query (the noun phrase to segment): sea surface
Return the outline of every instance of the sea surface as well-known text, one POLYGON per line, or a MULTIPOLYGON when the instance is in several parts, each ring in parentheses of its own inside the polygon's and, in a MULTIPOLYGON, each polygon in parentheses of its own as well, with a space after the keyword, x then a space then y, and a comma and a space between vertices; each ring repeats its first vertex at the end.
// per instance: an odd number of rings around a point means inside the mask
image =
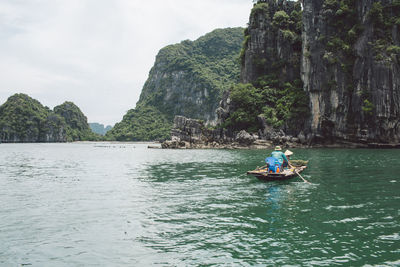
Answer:
POLYGON ((309 159, 309 168, 301 174, 313 184, 306 184, 298 177, 285 181, 263 182, 246 175, 246 171, 262 165, 264 158, 272 151, 262 150, 172 150, 148 149, 146 144, 126 143, 69 143, 65 144, 0 144, 0 266, 337 266, 400 266, 400 150, 338 149, 293 149, 295 159, 309 159))

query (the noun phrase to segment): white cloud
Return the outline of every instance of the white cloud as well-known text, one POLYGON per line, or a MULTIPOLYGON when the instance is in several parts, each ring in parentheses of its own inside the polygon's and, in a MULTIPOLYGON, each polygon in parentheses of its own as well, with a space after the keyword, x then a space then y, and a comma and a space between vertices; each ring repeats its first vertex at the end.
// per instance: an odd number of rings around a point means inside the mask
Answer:
POLYGON ((88 117, 89 121, 111 124, 120 121, 127 110, 134 107, 159 49, 169 44, 176 43, 186 39, 195 39, 217 28, 242 26, 246 25, 252 4, 252 0, 221 0, 217 1, 207 0, 198 1, 192 0, 149 0, 145 1, 131 0, 1 0, 0 5, 0 74, 0 103, 5 102, 6 98, 17 92, 25 92, 51 108, 65 101, 74 101, 88 117))

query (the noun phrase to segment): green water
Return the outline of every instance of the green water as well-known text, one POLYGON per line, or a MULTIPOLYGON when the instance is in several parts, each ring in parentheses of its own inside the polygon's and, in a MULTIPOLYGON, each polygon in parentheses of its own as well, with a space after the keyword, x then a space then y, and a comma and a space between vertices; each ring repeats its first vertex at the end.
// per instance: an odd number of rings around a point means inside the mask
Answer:
POLYGON ((262 165, 268 151, 236 150, 151 150, 140 144, 37 144, 11 145, 1 144, 0 150, 0 266, 19 266, 24 263, 33 266, 280 266, 288 265, 296 266, 400 266, 400 165, 400 150, 300 149, 294 149, 294 158, 310 160, 308 169, 301 174, 313 184, 304 184, 300 178, 294 178, 286 181, 262 182, 251 176, 246 176, 246 171, 262 165))

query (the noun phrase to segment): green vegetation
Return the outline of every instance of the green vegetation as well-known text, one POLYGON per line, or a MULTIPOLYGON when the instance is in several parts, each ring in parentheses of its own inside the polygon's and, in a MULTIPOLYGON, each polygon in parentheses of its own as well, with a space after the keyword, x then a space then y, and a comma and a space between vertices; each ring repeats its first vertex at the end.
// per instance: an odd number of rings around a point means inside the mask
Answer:
POLYGON ((389 46, 386 50, 387 53, 390 54, 394 54, 398 56, 400 55, 400 46, 392 45, 393 46, 389 46))
POLYGON ((363 103, 362 110, 366 115, 372 115, 375 107, 374 106, 368 99, 365 99, 363 103))
POLYGON ((140 105, 134 109, 129 110, 121 122, 116 124, 106 135, 106 139, 121 141, 144 141, 165 140, 170 136, 171 124, 169 120, 165 116, 154 107, 140 105))
POLYGON ((263 14, 267 12, 268 12, 269 8, 269 5, 266 3, 259 1, 261 2, 256 3, 253 7, 251 11, 251 15, 250 16, 252 17, 259 13, 263 14))
POLYGON ((297 80, 292 83, 287 82, 282 84, 272 75, 268 75, 259 78, 255 84, 239 84, 232 88, 230 96, 232 103, 235 108, 234 112, 230 115, 223 126, 232 128, 235 130, 240 130, 244 129, 250 132, 256 132, 260 127, 257 116, 261 115, 265 118, 268 124, 276 128, 284 128, 290 131, 300 127, 305 121, 309 114, 308 103, 308 98, 302 87, 301 81, 297 80))
POLYGON ((289 20, 290 18, 288 14, 284 11, 282 10, 276 12, 273 17, 273 25, 278 28, 283 29, 287 28, 289 24, 289 20))
POLYGON ((281 32, 285 40, 291 43, 294 43, 298 37, 295 33, 289 30, 279 30, 280 34, 281 32))
POLYGON ((243 41, 239 56, 241 64, 243 65, 244 63, 246 49, 247 49, 249 41, 250 41, 250 35, 249 35, 245 33, 244 41, 243 41))
POLYGON ((394 42, 392 32, 394 29, 400 25, 400 0, 396 0, 391 3, 379 2, 373 3, 371 8, 368 14, 368 16, 374 28, 375 41, 370 43, 372 46, 375 56, 375 60, 380 61, 396 61, 396 57, 399 56, 399 52, 394 42))
POLYGON ((25 94, 16 94, 8 98, 4 104, 0 106, 0 140, 7 142, 56 142, 92 140, 96 140, 99 138, 88 129, 86 118, 79 109, 71 102, 67 102, 57 107, 52 112, 48 107, 44 107, 41 103, 25 94))
POLYGON ((130 141, 161 140, 169 137, 173 119, 175 115, 181 115, 197 119, 207 120, 207 116, 214 115, 223 91, 228 89, 239 81, 240 67, 238 59, 243 38, 243 28, 229 28, 225 29, 218 29, 201 37, 194 41, 187 40, 178 44, 170 45, 160 50, 157 56, 156 61, 143 88, 140 98, 135 109, 129 111, 124 117, 106 137, 110 139, 130 141))
POLYGON ((333 52, 335 55, 340 57, 340 61, 346 60, 353 63, 355 56, 352 48, 359 35, 362 30, 357 18, 355 2, 351 0, 324 0, 324 6, 325 12, 328 14, 327 19, 329 25, 333 28, 332 33, 328 37, 324 39, 328 52, 333 52))
POLYGON ((383 7, 381 3, 382 2, 376 2, 374 3, 373 3, 372 7, 369 12, 368 15, 372 22, 376 25, 382 25, 384 24, 383 11, 383 7))
POLYGON ((253 132, 258 130, 257 116, 260 112, 260 108, 264 105, 264 99, 261 90, 255 87, 251 84, 241 84, 239 83, 232 88, 230 94, 231 102, 234 106, 235 110, 226 120, 223 127, 231 127, 235 130, 245 129, 253 132))

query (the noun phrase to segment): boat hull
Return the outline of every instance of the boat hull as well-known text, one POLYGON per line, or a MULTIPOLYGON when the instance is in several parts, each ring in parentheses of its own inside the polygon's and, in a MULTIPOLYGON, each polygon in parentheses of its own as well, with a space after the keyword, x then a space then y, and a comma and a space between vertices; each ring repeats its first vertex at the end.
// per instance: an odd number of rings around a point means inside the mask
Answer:
POLYGON ((253 171, 248 171, 247 173, 248 175, 252 175, 259 179, 259 180, 268 181, 284 180, 289 179, 295 177, 307 167, 305 166, 299 166, 301 167, 297 167, 285 170, 283 172, 279 173, 269 173, 266 169, 260 168, 253 171))

